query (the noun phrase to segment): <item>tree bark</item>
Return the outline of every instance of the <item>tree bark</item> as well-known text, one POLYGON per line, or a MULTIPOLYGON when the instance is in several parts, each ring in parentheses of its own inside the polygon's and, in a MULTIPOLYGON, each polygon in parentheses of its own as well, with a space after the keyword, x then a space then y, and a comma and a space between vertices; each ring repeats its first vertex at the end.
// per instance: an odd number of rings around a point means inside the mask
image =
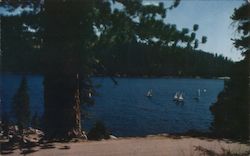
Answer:
POLYGON ((67 74, 61 73, 63 74, 49 74, 45 75, 44 83, 45 109, 45 115, 44 113, 45 121, 45 131, 47 136, 51 138, 70 137, 81 137, 81 126, 80 99, 77 75, 73 75, 67 74))
POLYGON ((80 24, 82 13, 78 10, 81 1, 63 0, 46 0, 44 6, 44 55, 43 59, 44 65, 44 100, 45 98, 44 127, 45 133, 49 138, 82 137, 81 124, 80 100, 79 85, 79 75, 81 58, 80 54, 82 51, 83 40, 81 30, 84 29, 80 24))

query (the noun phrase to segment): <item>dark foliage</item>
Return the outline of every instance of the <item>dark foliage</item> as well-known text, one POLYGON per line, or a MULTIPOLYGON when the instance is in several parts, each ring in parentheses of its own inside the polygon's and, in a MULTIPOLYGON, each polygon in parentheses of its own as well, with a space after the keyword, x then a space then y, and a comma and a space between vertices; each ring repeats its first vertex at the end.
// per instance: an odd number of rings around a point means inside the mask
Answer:
POLYGON ((98 140, 105 139, 109 139, 110 135, 109 137, 109 133, 106 128, 103 122, 99 121, 98 120, 95 124, 95 125, 90 131, 87 135, 88 139, 91 140, 98 140))
POLYGON ((250 3, 246 2, 240 7, 235 9, 234 13, 231 18, 238 23, 237 29, 241 37, 234 40, 235 47, 242 50, 242 55, 245 56, 244 60, 239 62, 234 65, 231 71, 231 81, 225 82, 225 86, 223 91, 219 94, 217 102, 210 108, 214 116, 214 121, 211 128, 216 135, 231 138, 244 140, 248 140, 250 135, 250 130, 249 125, 250 121, 249 117, 250 107, 250 85, 249 81, 250 75, 249 71, 250 67, 249 46, 250 27, 246 26, 250 24, 250 16, 249 11, 250 7, 250 3))
POLYGON ((24 26, 24 22, 27 17, 28 19, 28 15, 24 15, 22 16, 17 16, 1 17, 1 48, 2 52, 1 61, 2 59, 1 66, 1 70, 11 72, 39 72, 39 68, 41 68, 41 56, 40 45, 39 45, 34 33, 30 33, 28 30, 28 26, 24 26))
POLYGON ((248 118, 249 110, 249 103, 248 99, 249 95, 248 81, 246 70, 247 66, 246 61, 242 61, 233 66, 231 80, 225 82, 224 90, 219 94, 217 102, 210 108, 212 113, 215 117, 211 128, 215 135, 221 137, 237 139, 246 140, 249 138, 249 116, 248 118))
POLYGON ((13 111, 16 121, 16 122, 19 127, 20 128, 24 128, 29 126, 30 120, 30 116, 29 99, 28 90, 27 81, 25 77, 23 77, 21 81, 20 86, 16 94, 14 95, 13 100, 13 111))

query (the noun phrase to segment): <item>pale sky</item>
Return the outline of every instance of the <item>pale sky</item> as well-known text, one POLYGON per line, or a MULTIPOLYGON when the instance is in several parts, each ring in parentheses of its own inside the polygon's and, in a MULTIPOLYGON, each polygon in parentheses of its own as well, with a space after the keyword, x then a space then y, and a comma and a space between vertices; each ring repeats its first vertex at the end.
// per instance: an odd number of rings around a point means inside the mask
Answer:
MULTIPOLYGON (((235 31, 236 28, 231 25, 232 21, 230 18, 234 11, 234 8, 237 8, 242 5, 245 1, 243 0, 181 0, 180 5, 176 8, 167 12, 166 23, 177 24, 177 28, 181 30, 184 27, 192 29, 193 24, 199 24, 199 29, 196 36, 200 39, 203 35, 208 37, 207 43, 204 45, 200 44, 198 49, 201 49, 208 52, 213 53, 221 54, 235 61, 242 59, 240 52, 235 49, 232 43, 231 39, 237 37, 237 33, 235 31)), ((144 3, 151 3, 156 4, 160 2, 164 2, 165 6, 169 6, 174 1, 170 0, 144 0, 144 3)))

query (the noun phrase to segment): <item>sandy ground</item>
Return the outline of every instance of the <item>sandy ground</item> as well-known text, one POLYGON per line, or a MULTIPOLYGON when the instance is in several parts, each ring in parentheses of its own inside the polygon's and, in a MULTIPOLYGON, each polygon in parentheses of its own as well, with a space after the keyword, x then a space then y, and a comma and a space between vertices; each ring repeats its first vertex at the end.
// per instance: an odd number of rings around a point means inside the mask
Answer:
POLYGON ((80 155, 89 156, 169 156, 189 156, 202 155, 221 154, 223 153, 223 149, 232 153, 243 153, 250 150, 250 145, 227 141, 225 140, 220 140, 202 138, 180 137, 176 138, 172 137, 158 136, 150 136, 152 137, 140 138, 121 138, 112 140, 94 141, 89 141, 72 143, 52 143, 44 145, 39 146, 28 150, 26 149, 17 149, 11 152, 2 153, 2 154, 13 155, 18 155, 27 154, 31 156, 53 156, 57 155, 64 156, 76 156, 80 155))

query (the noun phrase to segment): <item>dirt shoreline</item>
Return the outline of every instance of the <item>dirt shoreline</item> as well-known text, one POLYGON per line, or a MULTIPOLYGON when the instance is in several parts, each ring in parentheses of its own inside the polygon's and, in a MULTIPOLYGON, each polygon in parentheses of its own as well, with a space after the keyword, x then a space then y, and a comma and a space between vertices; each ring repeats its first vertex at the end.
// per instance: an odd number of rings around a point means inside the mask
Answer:
POLYGON ((224 140, 205 138, 203 137, 197 138, 185 136, 177 136, 179 137, 164 135, 154 135, 152 136, 148 136, 143 138, 139 137, 125 138, 120 138, 107 140, 95 141, 88 141, 68 142, 64 143, 56 142, 41 144, 38 146, 29 149, 25 148, 21 149, 17 148, 11 151, 1 151, 1 155, 23 155, 28 154, 31 156, 35 156, 67 155, 102 156, 131 156, 129 155, 138 156, 155 156, 178 155, 182 156, 205 155, 223 155, 236 154, 249 155, 250 148, 250 144, 235 142, 228 140, 224 140))

